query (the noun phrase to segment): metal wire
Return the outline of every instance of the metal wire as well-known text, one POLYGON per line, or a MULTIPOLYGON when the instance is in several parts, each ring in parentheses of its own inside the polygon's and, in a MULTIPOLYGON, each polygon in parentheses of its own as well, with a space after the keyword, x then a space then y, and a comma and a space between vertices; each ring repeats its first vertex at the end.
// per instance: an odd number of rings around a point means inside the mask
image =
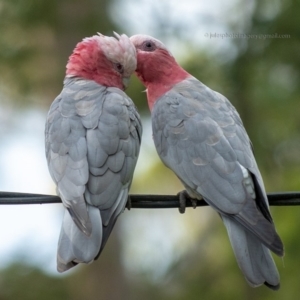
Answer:
MULTIPOLYGON (((134 194, 129 196, 130 200, 127 205, 128 208, 156 209, 161 208, 179 208, 179 195, 148 195, 134 194)), ((44 204, 61 203, 60 197, 52 195, 34 194, 26 193, 4 192, 0 192, 0 205, 14 205, 37 204, 44 204)), ((271 193, 267 195, 270 206, 296 206, 300 205, 300 192, 287 192, 283 193, 271 193)), ((197 206, 207 206, 208 204, 204 201, 197 201, 197 206)), ((186 207, 192 207, 193 205, 190 199, 187 199, 186 207)))

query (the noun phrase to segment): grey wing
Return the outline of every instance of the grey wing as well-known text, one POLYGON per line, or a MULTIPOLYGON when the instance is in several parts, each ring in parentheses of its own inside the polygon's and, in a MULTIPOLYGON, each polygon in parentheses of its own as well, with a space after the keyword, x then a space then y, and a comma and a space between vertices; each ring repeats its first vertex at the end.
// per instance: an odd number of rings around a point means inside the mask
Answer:
POLYGON ((103 226, 103 237, 100 252, 103 248, 119 214, 124 210, 138 157, 141 142, 142 128, 139 115, 132 101, 120 90, 113 88, 108 88, 108 93, 102 107, 102 113, 96 127, 87 131, 87 157, 89 165, 89 177, 85 194, 85 198, 90 205, 97 206, 100 210, 103 226))
POLYGON ((49 112, 46 124, 46 154, 50 173, 57 186, 57 192, 61 197, 64 205, 68 210, 65 214, 58 244, 57 265, 59 271, 63 272, 81 262, 88 263, 97 258, 104 246, 118 216, 124 209, 138 156, 141 141, 142 129, 139 116, 132 101, 120 90, 101 86, 91 81, 67 78, 62 92, 54 101, 49 112))
POLYGON ((189 187, 208 199, 216 199, 215 205, 222 211, 233 214, 239 212, 243 206, 246 198, 244 189, 241 183, 242 173, 239 163, 247 168, 253 164, 251 151, 247 150, 247 143, 240 141, 240 136, 246 140, 242 132, 242 135, 228 108, 213 95, 210 90, 203 85, 195 86, 195 82, 191 85, 176 87, 155 104, 153 111, 153 126, 154 140, 159 154, 166 165, 173 169, 182 181, 186 183, 189 187))
POLYGON ((49 170, 52 177, 57 186, 57 192, 60 196, 64 205, 68 210, 74 221, 80 230, 89 236, 91 234, 92 226, 87 210, 84 194, 89 175, 87 153, 86 130, 98 121, 101 101, 96 99, 95 95, 101 95, 101 92, 104 88, 98 85, 94 85, 88 81, 66 79, 64 88, 61 94, 56 98, 51 106, 47 117, 45 134, 46 140, 46 154, 49 170))
POLYGON ((154 140, 158 153, 165 164, 174 171, 188 189, 203 197, 211 206, 221 213, 231 216, 255 234, 264 243, 276 253, 282 254, 282 244, 274 228, 268 208, 261 178, 252 151, 250 142, 238 114, 226 98, 214 92, 197 80, 189 79, 177 85, 154 105, 152 117, 154 140), (249 192, 251 181, 251 175, 254 179, 256 198, 249 192), (250 170, 249 177, 245 176, 246 170, 250 170))

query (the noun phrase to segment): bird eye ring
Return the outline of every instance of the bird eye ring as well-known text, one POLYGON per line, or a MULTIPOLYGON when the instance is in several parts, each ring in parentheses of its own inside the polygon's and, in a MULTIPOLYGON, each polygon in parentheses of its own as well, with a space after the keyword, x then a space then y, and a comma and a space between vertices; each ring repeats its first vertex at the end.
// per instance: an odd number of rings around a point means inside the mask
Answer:
POLYGON ((120 63, 115 63, 114 65, 116 70, 120 73, 122 74, 124 72, 124 68, 122 64, 120 63))
POLYGON ((141 50, 148 51, 154 51, 156 49, 155 44, 150 40, 148 40, 144 42, 141 47, 143 49, 141 50))

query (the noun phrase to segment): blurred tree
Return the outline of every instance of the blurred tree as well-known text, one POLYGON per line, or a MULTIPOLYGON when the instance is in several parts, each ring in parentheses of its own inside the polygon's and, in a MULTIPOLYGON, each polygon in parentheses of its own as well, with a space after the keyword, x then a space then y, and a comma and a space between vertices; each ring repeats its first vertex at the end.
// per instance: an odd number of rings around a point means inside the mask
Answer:
POLYGON ((1 280, 0 281, 0 300, 11 300, 15 299, 30 300, 41 299, 48 300, 59 299, 65 300, 72 299, 68 293, 66 284, 64 278, 58 278, 47 275, 37 268, 21 263, 17 262, 0 271, 1 280))
POLYGON ((300 2, 291 0, 289 1, 276 1, 276 5, 272 5, 267 1, 257 1, 251 26, 245 34, 256 34, 262 37, 258 39, 234 39, 235 43, 239 50, 239 54, 232 64, 225 68, 226 74, 230 81, 229 83, 230 89, 228 97, 233 101, 240 113, 252 141, 259 165, 263 172, 269 172, 264 176, 267 187, 273 189, 286 190, 299 188, 299 180, 294 176, 296 170, 292 168, 300 164, 299 147, 299 138, 300 124, 295 110, 299 101, 300 87, 300 57, 297 53, 300 46, 300 40, 299 21, 294 18, 300 9, 300 2), (276 34, 278 38, 271 38, 266 36, 276 34), (278 172, 270 172, 274 167, 278 168, 278 172), (286 39, 278 36, 286 34, 286 39))
POLYGON ((16 91, 14 99, 20 99, 24 105, 24 96, 30 96, 26 98, 32 102, 35 95, 42 99, 43 104, 47 98, 49 104, 60 91, 65 73, 65 67, 68 57, 77 43, 85 37, 100 33, 111 35, 114 30, 118 31, 116 27, 112 22, 108 13, 109 0, 66 0, 62 1, 58 0, 49 1, 41 0, 30 0, 26 1, 18 0, 0 0, 0 28, 1 32, 0 43, 0 72, 1 76, 0 89, 9 94, 16 91))

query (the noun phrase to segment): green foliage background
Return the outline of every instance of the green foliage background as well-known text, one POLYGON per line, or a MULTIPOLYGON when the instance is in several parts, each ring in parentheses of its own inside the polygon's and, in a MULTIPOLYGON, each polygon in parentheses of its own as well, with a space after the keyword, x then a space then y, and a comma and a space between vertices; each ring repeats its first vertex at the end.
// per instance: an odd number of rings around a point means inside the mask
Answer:
MULTIPOLYGON (((272 213, 278 230, 285 244, 287 256, 282 260, 275 258, 282 278, 282 286, 279 292, 273 292, 264 287, 253 289, 248 286, 237 266, 224 229, 217 215, 212 214, 191 248, 172 263, 165 275, 155 282, 147 272, 129 274, 122 261, 121 225, 117 224, 115 231, 98 261, 88 266, 84 266, 64 277, 52 277, 25 263, 16 263, 0 271, 0 299, 153 299, 169 300, 190 299, 295 299, 299 297, 300 264, 298 230, 300 226, 300 208, 283 207, 273 209, 272 213)), ((238 110, 253 143, 256 156, 268 192, 300 190, 300 54, 300 2, 295 0, 275 1, 279 11, 270 16, 270 2, 256 0, 251 22, 242 33, 257 34, 290 34, 288 39, 234 39, 233 45, 238 53, 232 60, 222 61, 209 52, 200 51, 190 44, 182 64, 188 71, 207 85, 228 97, 238 110)), ((0 0, 0 104, 14 99, 16 106, 48 107, 54 98, 61 90, 66 61, 75 44, 83 38, 99 32, 110 35, 114 31, 123 32, 110 18, 110 0, 68 0, 58 1, 26 0, 0 0)), ((177 179, 157 160, 148 172, 136 178, 132 189, 132 193, 176 193, 182 188, 177 179)), ((142 85, 134 77, 128 93, 135 102, 145 119, 149 117, 142 85)), ((189 212, 183 217, 174 214, 174 218, 181 218, 188 223, 190 219, 201 218, 210 213, 208 208, 189 212)), ((126 218, 138 212, 125 212, 126 218)), ((243 8, 237 7, 237 15, 243 8)), ((152 255, 159 255, 159 250, 152 255)))

